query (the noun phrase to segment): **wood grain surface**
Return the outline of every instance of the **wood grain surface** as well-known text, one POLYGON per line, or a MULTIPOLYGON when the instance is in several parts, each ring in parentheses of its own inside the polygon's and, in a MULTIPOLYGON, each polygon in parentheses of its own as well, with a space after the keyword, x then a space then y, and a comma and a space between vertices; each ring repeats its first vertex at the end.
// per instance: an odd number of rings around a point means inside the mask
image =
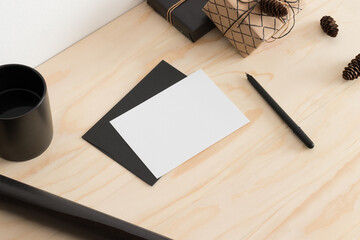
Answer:
MULTIPOLYGON (((360 81, 344 81, 341 76, 343 68, 360 50, 359 42, 360 0, 303 0, 303 12, 297 16, 295 29, 286 37, 270 44, 264 44, 248 58, 242 58, 216 28, 193 44, 144 3, 95 32, 36 68, 44 75, 48 84, 55 130, 55 135, 51 146, 42 156, 30 161, 18 163, 0 160, 0 172, 5 175, 175 239, 187 240, 218 239, 360 239, 360 81), (140 81, 163 58, 187 75, 202 68, 211 78, 252 122, 164 176, 155 186, 149 187, 118 164, 84 141, 80 137, 140 81), (245 72, 252 74, 314 141, 316 147, 311 151, 301 143, 245 79, 245 72), (323 15, 331 15, 337 20, 340 30, 337 38, 331 38, 321 31, 319 21, 323 15)), ((0 203, 0 239, 79 239, 79 237, 21 216, 0 203)))

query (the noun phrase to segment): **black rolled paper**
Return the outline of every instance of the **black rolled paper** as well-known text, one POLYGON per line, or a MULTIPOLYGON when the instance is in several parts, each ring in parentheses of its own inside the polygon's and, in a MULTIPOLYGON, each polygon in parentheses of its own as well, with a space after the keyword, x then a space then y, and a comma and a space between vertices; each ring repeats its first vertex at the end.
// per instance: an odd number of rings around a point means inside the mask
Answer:
POLYGON ((100 212, 63 198, 25 184, 7 177, 0 175, 0 201, 4 201, 24 207, 28 210, 30 210, 43 213, 73 226, 77 226, 83 230, 98 234, 103 239, 145 240, 171 240, 168 238, 160 235, 132 224, 100 212))
MULTIPOLYGON (((185 35, 188 38, 193 42, 194 42, 200 38, 216 26, 213 23, 206 15, 202 10, 208 0, 187 0, 182 3, 176 8, 172 12, 172 25, 185 35)), ((169 9, 173 6, 179 2, 179 0, 147 0, 147 3, 156 11, 167 20, 167 14, 169 9)))

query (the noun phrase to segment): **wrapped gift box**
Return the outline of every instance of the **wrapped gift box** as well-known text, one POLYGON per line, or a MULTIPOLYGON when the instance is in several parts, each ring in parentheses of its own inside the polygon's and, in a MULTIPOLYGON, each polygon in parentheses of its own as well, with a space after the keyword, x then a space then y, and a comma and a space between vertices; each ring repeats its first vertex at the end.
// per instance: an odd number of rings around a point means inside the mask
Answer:
POLYGON ((217 27, 239 52, 244 57, 250 55, 258 46, 264 42, 272 41, 284 36, 292 29, 294 22, 295 15, 300 11, 300 0, 282 0, 288 8, 288 15, 284 17, 280 18, 269 16, 262 12, 260 6, 260 0, 209 0, 203 9, 207 16, 214 22, 217 27))
POLYGON ((147 3, 153 8, 162 16, 166 19, 175 27, 187 37, 194 42, 211 30, 215 26, 212 22, 205 14, 202 9, 207 2, 207 0, 147 0, 147 3))

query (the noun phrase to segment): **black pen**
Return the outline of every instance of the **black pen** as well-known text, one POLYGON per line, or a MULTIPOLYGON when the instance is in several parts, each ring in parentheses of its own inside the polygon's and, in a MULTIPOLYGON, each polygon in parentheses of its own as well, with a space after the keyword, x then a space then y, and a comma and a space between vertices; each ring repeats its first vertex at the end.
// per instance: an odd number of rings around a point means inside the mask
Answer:
POLYGON ((265 90, 252 76, 246 73, 247 78, 250 83, 258 92, 264 99, 280 117, 288 126, 295 134, 307 147, 311 149, 314 148, 314 144, 312 141, 303 131, 288 115, 275 101, 265 90))

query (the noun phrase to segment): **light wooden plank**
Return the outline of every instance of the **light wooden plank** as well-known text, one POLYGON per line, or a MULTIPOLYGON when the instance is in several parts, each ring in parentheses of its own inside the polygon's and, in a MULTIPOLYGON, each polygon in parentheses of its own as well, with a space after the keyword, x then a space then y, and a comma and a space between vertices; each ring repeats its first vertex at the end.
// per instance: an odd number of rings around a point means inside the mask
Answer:
MULTIPOLYGON (((342 237, 349 239, 358 237, 360 231, 356 229, 360 222, 358 208, 359 136, 360 130, 357 123, 360 118, 360 111, 358 107, 360 86, 358 82, 347 82, 341 79, 342 68, 359 52, 357 44, 360 32, 356 31, 360 17, 355 9, 360 9, 360 2, 351 0, 333 1, 304 1, 303 10, 297 17, 296 27, 290 35, 271 44, 264 45, 250 57, 243 59, 215 29, 194 44, 189 41, 144 3, 132 10, 38 67, 48 82, 55 129, 55 136, 52 145, 43 155, 31 161, 20 163, 0 161, 1 173, 176 239, 334 239, 342 237), (251 123, 195 157, 165 176, 153 187, 149 187, 119 165, 82 140, 81 136, 152 69, 162 58, 188 75, 201 67, 237 106, 247 115, 251 123), (281 121, 246 81, 244 71, 253 74, 284 108, 315 141, 316 147, 313 151, 306 149, 281 121), (319 21, 323 15, 332 15, 340 25, 339 36, 334 39, 327 36, 320 30, 319 21)), ((21 218, 4 210, 0 204, 0 233, 8 239, 69 239, 69 235, 21 218)))

